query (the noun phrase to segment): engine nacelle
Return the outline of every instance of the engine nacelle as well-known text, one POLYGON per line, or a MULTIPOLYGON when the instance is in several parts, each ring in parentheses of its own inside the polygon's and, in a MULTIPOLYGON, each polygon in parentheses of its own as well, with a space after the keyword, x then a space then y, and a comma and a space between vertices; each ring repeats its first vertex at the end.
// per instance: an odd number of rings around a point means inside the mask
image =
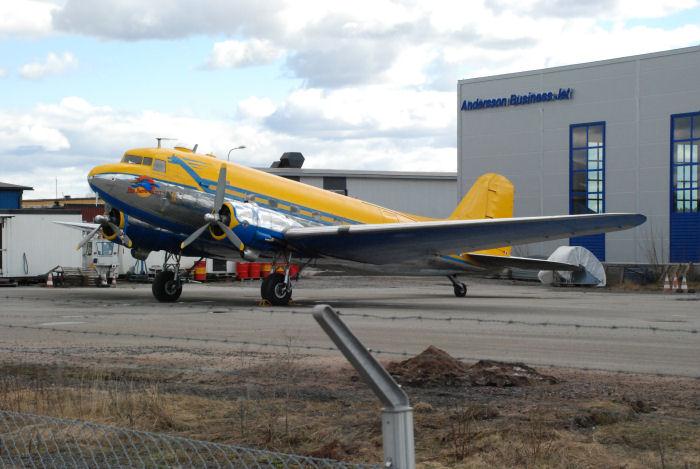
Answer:
POLYGON ((131 252, 132 257, 136 259, 141 261, 145 261, 148 257, 151 251, 146 249, 140 248, 133 248, 132 247, 131 252))
MULTIPOLYGON (((126 222, 126 217, 123 212, 120 211, 115 208, 112 208, 106 216, 109 221, 123 230, 125 226, 126 222)), ((102 233, 104 238, 109 241, 115 241, 119 235, 112 227, 107 224, 102 224, 102 233)), ((96 216, 96 222, 98 219, 96 216)))

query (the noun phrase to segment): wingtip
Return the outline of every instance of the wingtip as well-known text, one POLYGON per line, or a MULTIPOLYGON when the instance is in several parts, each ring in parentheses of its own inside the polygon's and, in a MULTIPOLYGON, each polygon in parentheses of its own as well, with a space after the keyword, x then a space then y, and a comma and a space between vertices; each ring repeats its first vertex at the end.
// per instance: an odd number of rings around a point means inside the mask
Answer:
POLYGON ((635 226, 638 226, 646 222, 647 221, 647 217, 645 215, 641 214, 635 214, 633 215, 635 222, 635 226))

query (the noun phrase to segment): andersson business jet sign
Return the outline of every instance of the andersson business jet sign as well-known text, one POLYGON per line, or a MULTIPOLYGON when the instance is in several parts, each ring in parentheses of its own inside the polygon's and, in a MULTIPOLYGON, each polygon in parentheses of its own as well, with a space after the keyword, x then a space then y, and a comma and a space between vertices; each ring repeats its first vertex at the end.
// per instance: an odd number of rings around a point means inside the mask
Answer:
POLYGON ((574 90, 571 88, 559 88, 559 91, 539 92, 540 93, 531 92, 524 94, 511 94, 509 98, 505 97, 489 98, 478 98, 472 101, 464 100, 461 106, 461 111, 468 111, 510 106, 514 106, 553 101, 568 100, 573 99, 573 94, 574 90))

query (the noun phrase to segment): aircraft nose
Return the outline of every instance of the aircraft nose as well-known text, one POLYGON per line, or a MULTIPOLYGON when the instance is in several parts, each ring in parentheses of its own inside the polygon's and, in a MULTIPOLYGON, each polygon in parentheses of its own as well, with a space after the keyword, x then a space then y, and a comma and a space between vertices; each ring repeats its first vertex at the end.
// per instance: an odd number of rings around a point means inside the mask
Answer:
POLYGON ((109 189, 112 185, 113 179, 107 175, 106 166, 97 166, 92 169, 88 174, 87 180, 89 184, 94 190, 99 191, 105 191, 109 189))
POLYGON ((90 180, 94 177, 101 174, 105 173, 107 169, 108 165, 98 165, 100 166, 93 167, 88 174, 88 180, 90 180))

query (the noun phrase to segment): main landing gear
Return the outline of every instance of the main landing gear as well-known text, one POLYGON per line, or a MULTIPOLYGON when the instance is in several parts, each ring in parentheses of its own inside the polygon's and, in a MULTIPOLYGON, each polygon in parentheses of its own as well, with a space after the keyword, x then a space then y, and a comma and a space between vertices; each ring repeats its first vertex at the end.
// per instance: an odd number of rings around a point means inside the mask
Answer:
POLYGON ((156 275, 152 285, 152 292, 155 298, 160 302, 175 302, 180 296, 182 292, 182 280, 180 276, 180 255, 166 253, 163 266, 163 270, 156 275), (168 262, 172 260, 176 262, 168 262))
POLYGON ((467 293, 467 284, 458 281, 456 275, 448 275, 448 279, 452 282, 454 289, 454 293, 456 297, 465 297, 467 293))
MULTIPOLYGON (((160 302, 173 303, 181 296, 183 282, 180 273, 180 265, 181 255, 166 253, 162 271, 157 274, 152 285, 152 291, 155 298, 160 302)), ((287 306, 291 300, 292 294, 292 287, 290 271, 291 269, 291 254, 286 254, 283 264, 284 272, 276 272, 273 268, 273 273, 263 280, 261 287, 261 296, 271 304, 275 306, 287 306)))
POLYGON ((273 273, 264 279, 261 286, 261 296, 271 304, 275 306, 285 306, 289 304, 292 296, 292 287, 290 275, 291 261, 291 254, 285 255, 284 272, 276 272, 273 265, 273 273))

